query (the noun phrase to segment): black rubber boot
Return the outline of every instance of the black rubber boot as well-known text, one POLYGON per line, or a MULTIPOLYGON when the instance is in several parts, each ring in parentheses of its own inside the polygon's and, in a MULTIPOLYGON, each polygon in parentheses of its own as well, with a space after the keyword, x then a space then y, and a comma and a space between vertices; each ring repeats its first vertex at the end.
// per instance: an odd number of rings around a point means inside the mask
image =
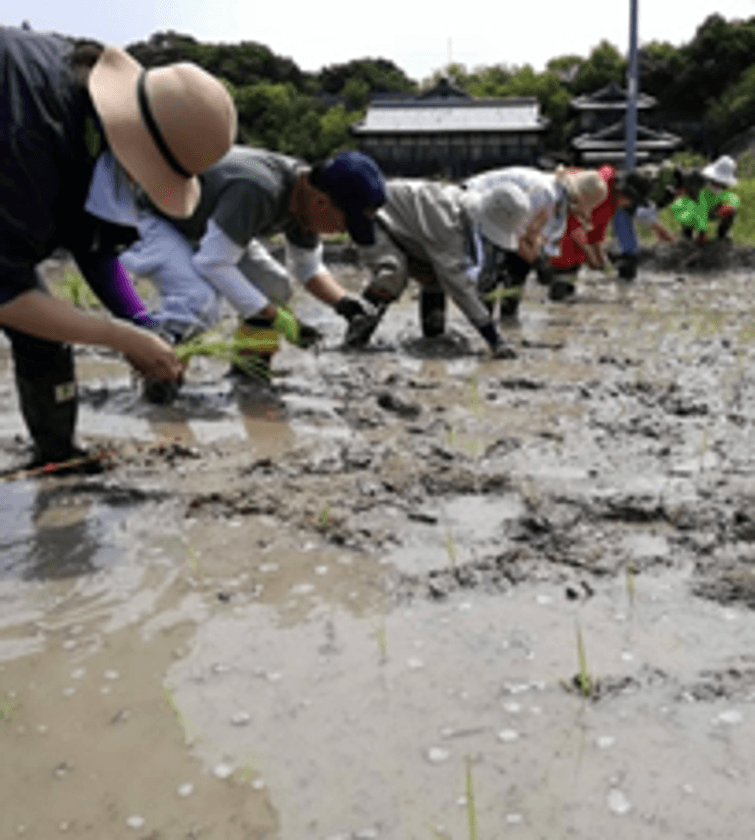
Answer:
POLYGON ((636 254, 624 254, 616 260, 617 271, 619 278, 630 281, 636 278, 638 267, 638 258, 636 254))
POLYGON ((33 459, 28 468, 35 468, 86 457, 86 453, 75 445, 74 438, 78 404, 74 370, 73 351, 69 345, 41 340, 16 331, 6 330, 11 342, 15 366, 15 378, 22 414, 34 445, 33 459))
POLYGON ((576 289, 576 271, 568 271, 566 272, 555 272, 552 280, 548 288, 548 296, 551 301, 560 301, 565 300, 574 296, 576 289))
POLYGON ((503 279, 503 287, 500 291, 500 305, 499 316, 502 321, 507 321, 517 315, 524 286, 532 265, 525 260, 515 252, 506 250, 505 271, 503 279))
POLYGON ((427 338, 433 338, 445 333, 446 315, 446 296, 443 291, 434 289, 421 289, 419 299, 419 307, 421 327, 423 336, 427 338))
POLYGON ((501 292, 499 316, 502 321, 507 321, 517 315, 522 293, 522 285, 505 285, 501 292))

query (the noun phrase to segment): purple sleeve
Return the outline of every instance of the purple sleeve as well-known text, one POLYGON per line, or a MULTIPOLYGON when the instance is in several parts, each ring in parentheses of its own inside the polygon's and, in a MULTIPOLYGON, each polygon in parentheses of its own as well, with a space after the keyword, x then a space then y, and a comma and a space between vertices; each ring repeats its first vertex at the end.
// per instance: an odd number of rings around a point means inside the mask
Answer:
POLYGON ((76 261, 86 281, 103 304, 113 315, 130 321, 140 326, 154 326, 154 322, 148 312, 145 304, 137 292, 130 277, 117 258, 111 255, 88 254, 84 255, 76 255, 76 261))

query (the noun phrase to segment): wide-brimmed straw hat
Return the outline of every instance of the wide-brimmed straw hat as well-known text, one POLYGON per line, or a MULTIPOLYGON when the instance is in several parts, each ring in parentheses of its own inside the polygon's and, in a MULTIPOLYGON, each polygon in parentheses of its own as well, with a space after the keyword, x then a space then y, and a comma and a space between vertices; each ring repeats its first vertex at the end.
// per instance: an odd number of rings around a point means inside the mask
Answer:
POLYGON ((737 184, 736 171, 736 162, 729 156, 725 155, 703 168, 702 173, 706 178, 717 183, 729 186, 733 186, 737 184))
POLYGON ((112 152, 158 208, 169 215, 180 217, 191 215, 199 201, 200 187, 196 176, 225 155, 235 139, 237 127, 236 111, 232 98, 220 81, 196 65, 186 62, 146 70, 127 53, 116 47, 108 46, 90 72, 88 86, 95 108, 100 118, 112 152))

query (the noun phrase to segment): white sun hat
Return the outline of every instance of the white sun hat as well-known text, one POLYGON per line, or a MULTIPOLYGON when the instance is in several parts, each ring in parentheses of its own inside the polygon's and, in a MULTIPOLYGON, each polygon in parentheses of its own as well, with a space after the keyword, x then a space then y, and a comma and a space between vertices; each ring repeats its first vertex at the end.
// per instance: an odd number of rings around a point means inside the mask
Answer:
POLYGON ((530 201, 526 193, 515 184, 508 182, 489 189, 472 189, 464 193, 463 202, 471 219, 479 228, 483 236, 504 250, 517 251, 520 237, 524 231, 531 208, 530 201))
POLYGON ((199 201, 200 189, 197 175, 224 156, 234 141, 237 128, 236 110, 231 96, 220 81, 195 64, 186 62, 146 70, 126 52, 117 47, 107 46, 91 71, 88 84, 93 103, 100 118, 112 152, 135 181, 141 185, 155 205, 165 213, 178 217, 190 216, 199 201))
POLYGON ((736 171, 736 162, 729 156, 725 155, 720 157, 715 161, 704 168, 702 171, 703 176, 709 180, 732 187, 737 184, 736 171))

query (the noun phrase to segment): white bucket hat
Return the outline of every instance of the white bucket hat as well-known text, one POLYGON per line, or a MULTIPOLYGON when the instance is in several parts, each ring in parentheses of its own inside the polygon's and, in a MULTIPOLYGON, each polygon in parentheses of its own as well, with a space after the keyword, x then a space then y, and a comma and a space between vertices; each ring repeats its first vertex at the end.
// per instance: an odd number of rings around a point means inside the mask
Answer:
POLYGON ((513 183, 506 183, 487 190, 478 190, 472 189, 464 193, 463 202, 473 222, 478 225, 483 236, 504 250, 517 251, 520 236, 526 226, 530 209, 530 202, 526 193, 513 183))
POLYGON ((237 124, 236 110, 232 98, 220 81, 195 64, 186 62, 146 70, 124 50, 110 46, 105 49, 90 73, 88 87, 113 154, 159 209, 172 216, 183 217, 190 216, 199 202, 200 188, 197 175, 225 155, 235 139, 237 124))
POLYGON ((703 176, 712 181, 729 186, 733 186, 737 184, 736 171, 736 162, 729 156, 724 155, 712 163, 705 167, 702 171, 703 176))

